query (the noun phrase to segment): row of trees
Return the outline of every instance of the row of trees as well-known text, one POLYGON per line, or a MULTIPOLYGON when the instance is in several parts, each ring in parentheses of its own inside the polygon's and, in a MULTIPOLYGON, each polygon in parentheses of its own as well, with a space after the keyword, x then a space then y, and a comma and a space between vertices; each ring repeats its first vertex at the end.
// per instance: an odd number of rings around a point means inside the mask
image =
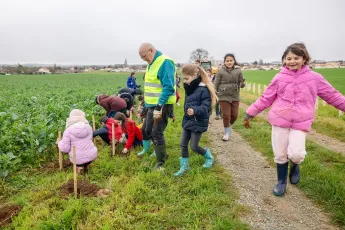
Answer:
MULTIPOLYGON (((207 50, 200 48, 198 48, 190 53, 190 56, 189 61, 193 63, 197 60, 208 60, 214 63, 214 58, 211 56, 209 56, 209 52, 207 50)), ((262 59, 258 60, 260 61, 255 61, 250 64, 257 65, 268 65, 268 63, 264 63, 262 59)))

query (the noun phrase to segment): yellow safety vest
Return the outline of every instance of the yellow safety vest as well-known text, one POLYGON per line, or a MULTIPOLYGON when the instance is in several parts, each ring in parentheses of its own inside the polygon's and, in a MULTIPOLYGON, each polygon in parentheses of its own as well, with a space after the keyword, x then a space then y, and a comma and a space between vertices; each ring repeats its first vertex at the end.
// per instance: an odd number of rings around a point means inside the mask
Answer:
MULTIPOLYGON (((147 65, 145 76, 145 82, 144 91, 145 89, 144 97, 145 103, 157 105, 159 100, 159 98, 163 88, 159 79, 158 78, 158 72, 160 68, 165 60, 171 60, 174 64, 174 61, 168 57, 163 54, 161 56, 157 57, 150 67, 150 69, 147 65)), ((175 104, 176 102, 176 83, 174 86, 174 94, 170 96, 166 104, 175 104)), ((171 77, 175 77, 176 73, 176 67, 175 69, 174 76, 171 77)))

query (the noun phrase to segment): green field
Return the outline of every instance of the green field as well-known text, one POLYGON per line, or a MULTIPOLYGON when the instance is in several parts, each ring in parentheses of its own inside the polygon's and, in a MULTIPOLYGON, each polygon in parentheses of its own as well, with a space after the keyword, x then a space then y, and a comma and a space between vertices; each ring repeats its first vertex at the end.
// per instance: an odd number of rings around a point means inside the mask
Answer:
MULTIPOLYGON (((231 179, 218 165, 210 170, 202 170, 203 158, 192 153, 191 161, 192 171, 182 178, 175 178, 171 175, 178 170, 179 146, 179 139, 181 132, 182 107, 176 107, 176 122, 168 125, 166 135, 169 152, 169 160, 163 173, 152 171, 155 160, 147 156, 139 160, 133 151, 129 157, 120 156, 110 157, 111 148, 98 141, 99 156, 93 164, 89 174, 89 182, 112 190, 110 197, 104 199, 97 197, 63 198, 58 188, 73 177, 71 168, 61 171, 57 169, 47 170, 46 165, 57 160, 57 149, 55 145, 58 130, 64 129, 66 119, 73 108, 79 108, 86 112, 87 118, 90 122, 93 113, 97 119, 106 112, 94 102, 95 95, 103 93, 113 94, 125 85, 128 74, 95 72, 82 74, 26 76, 0 76, 0 84, 3 88, 0 93, 0 203, 5 204, 16 204, 22 206, 22 210, 7 229, 228 229, 249 229, 247 225, 239 221, 238 216, 247 211, 245 207, 239 206, 236 201, 238 197, 231 184, 231 179)), ((303 179, 298 187, 317 204, 330 213, 334 223, 345 227, 345 185, 344 156, 323 148, 316 143, 308 142, 308 156, 301 168, 303 179)), ((241 122, 237 122, 234 128, 255 148, 268 157, 273 166, 270 139, 270 127, 266 121, 256 118, 253 122, 253 129, 247 130, 243 128, 241 122)), ((339 118, 335 110, 328 106, 323 107, 320 102, 314 127, 318 131, 342 140, 345 132, 344 118, 339 118)), ((345 69, 319 70, 338 90, 345 86, 345 69)), ((276 72, 270 71, 244 71, 247 81, 268 84, 276 72)), ((260 96, 247 91, 242 91, 243 102, 250 104, 260 96)), ((213 144, 203 137, 202 146, 213 144)), ((138 74, 138 83, 142 84, 142 75, 138 74)), ((242 110, 240 121, 244 115, 242 110)), ((81 175, 78 179, 84 179, 81 175)))
MULTIPOLYGON (((339 117, 339 111, 333 107, 329 105, 325 105, 322 103, 322 99, 319 98, 319 104, 318 109, 316 112, 315 122, 313 124, 312 128, 316 130, 317 132, 325 134, 329 136, 337 139, 341 141, 345 141, 345 115, 339 117)), ((259 83, 261 86, 261 94, 263 91, 263 86, 269 84, 272 78, 276 75, 278 71, 245 71, 243 73, 247 80, 247 82, 256 83, 256 91, 254 94, 252 91, 242 90, 241 95, 241 101, 249 105, 254 102, 259 96, 257 88, 259 83)), ((320 73, 339 91, 345 96, 345 71, 344 67, 339 69, 317 69, 316 71, 320 73)))
MULTIPOLYGON (((345 68, 340 68, 338 69, 317 69, 313 70, 321 74, 339 91, 343 94, 345 94, 345 68)), ((247 71, 243 71, 243 74, 246 79, 247 82, 253 82, 264 85, 268 85, 272 79, 279 71, 272 70, 268 71, 264 71, 258 70, 254 71, 248 70, 247 71)))
MULTIPOLYGON (((176 123, 169 123, 166 134, 169 159, 164 172, 157 172, 152 170, 156 160, 147 156, 139 160, 133 151, 129 157, 119 156, 109 157, 110 147, 98 142, 99 155, 89 171, 89 182, 112 191, 109 198, 89 197, 82 196, 79 200, 72 197, 64 198, 58 188, 74 177, 71 168, 61 171, 57 169, 48 170, 45 165, 52 161, 57 162, 57 149, 55 145, 58 129, 63 130, 66 118, 74 107, 84 110, 90 123, 92 114, 96 114, 96 119, 106 111, 94 103, 95 95, 101 93, 114 94, 120 88, 125 86, 127 74, 98 73, 86 74, 26 76, 0 76, 0 84, 3 88, 0 92, 0 176, 0 204, 19 204, 23 209, 6 228, 13 229, 156 229, 248 229, 247 225, 239 221, 238 215, 245 210, 236 203, 238 196, 232 188, 230 176, 223 173, 222 169, 217 166, 209 170, 202 169, 203 157, 191 154, 192 171, 182 178, 175 178, 171 175, 179 169, 178 157, 180 157, 179 138, 182 131, 181 127, 182 107, 177 107, 175 114, 177 118, 176 123)), ((207 142, 204 136, 202 146, 206 146, 207 142)), ((137 78, 141 84, 141 74, 137 78)), ((80 175, 78 180, 85 180, 80 175)))

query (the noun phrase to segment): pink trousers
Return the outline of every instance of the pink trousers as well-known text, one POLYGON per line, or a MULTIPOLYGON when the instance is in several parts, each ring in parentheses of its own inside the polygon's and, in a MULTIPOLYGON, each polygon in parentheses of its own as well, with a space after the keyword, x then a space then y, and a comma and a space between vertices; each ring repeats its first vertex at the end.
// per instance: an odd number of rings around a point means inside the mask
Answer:
POLYGON ((272 126, 272 146, 274 154, 274 162, 280 164, 286 163, 289 159, 293 162, 297 164, 301 163, 304 159, 306 154, 306 149, 305 145, 306 139, 306 132, 298 130, 287 128, 283 128, 275 126, 272 126))

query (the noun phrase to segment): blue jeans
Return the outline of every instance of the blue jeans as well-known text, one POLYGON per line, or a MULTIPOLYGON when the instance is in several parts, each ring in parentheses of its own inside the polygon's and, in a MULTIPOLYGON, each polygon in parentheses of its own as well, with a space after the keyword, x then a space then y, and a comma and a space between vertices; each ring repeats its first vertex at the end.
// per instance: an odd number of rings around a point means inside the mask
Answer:
POLYGON ((126 113, 126 108, 122 109, 124 110, 114 111, 116 110, 112 111, 111 110, 108 114, 107 112, 107 117, 110 118, 114 118, 114 117, 118 111, 119 112, 124 113, 127 118, 129 118, 129 117, 126 113))
POLYGON ((112 111, 108 113, 107 116, 109 118, 114 118, 114 117, 117 112, 118 111, 112 111))

